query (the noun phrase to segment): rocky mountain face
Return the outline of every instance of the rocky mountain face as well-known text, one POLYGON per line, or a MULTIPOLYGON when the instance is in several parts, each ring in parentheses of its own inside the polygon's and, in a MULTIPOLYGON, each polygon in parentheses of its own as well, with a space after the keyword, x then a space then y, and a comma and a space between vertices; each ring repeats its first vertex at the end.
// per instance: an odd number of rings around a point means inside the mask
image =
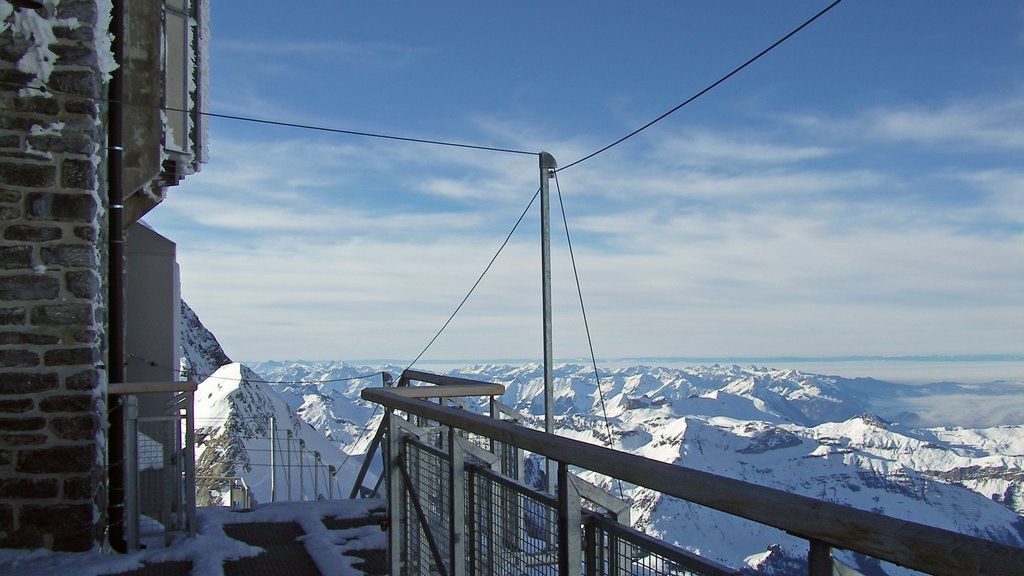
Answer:
POLYGON ((210 376, 220 367, 231 363, 231 360, 224 351, 214 335, 201 322, 199 318, 186 302, 182 299, 179 321, 179 330, 181 358, 181 364, 180 368, 182 375, 195 382, 201 382, 210 376))

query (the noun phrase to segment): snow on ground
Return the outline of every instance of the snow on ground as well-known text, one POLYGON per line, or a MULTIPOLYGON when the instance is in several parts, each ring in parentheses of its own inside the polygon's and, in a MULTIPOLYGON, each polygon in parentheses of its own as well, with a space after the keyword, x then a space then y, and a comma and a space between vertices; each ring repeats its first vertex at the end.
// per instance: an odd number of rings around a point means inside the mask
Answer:
POLYGON ((146 550, 129 554, 106 553, 98 551, 78 553, 62 553, 43 550, 0 550, 0 573, 22 576, 47 576, 64 573, 80 576, 97 576, 134 570, 146 563, 181 561, 193 562, 192 576, 223 576, 223 562, 258 555, 263 550, 230 538, 222 531, 225 524, 276 522, 297 522, 306 534, 302 539, 308 552, 324 576, 343 576, 363 574, 350 566, 360 560, 340 555, 349 550, 380 549, 386 546, 385 533, 374 525, 342 530, 328 530, 320 520, 324 517, 353 518, 366 517, 371 510, 385 505, 380 499, 363 499, 308 502, 275 503, 258 506, 248 513, 222 507, 197 508, 197 535, 194 539, 180 538, 166 548, 146 550))

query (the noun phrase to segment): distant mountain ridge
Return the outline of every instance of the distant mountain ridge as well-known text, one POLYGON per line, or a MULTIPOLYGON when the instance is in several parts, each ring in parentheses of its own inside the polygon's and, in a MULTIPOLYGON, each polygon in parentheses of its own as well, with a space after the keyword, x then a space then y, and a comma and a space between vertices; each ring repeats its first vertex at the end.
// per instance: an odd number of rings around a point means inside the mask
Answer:
MULTIPOLYGON (((1024 427, 1015 425, 983 429, 949 428, 919 429, 891 422, 870 412, 877 400, 915 394, 915 388, 871 379, 816 375, 788 369, 729 366, 700 366, 682 369, 641 366, 602 371, 600 392, 595 384, 592 367, 566 364, 555 367, 554 410, 558 434, 718 474, 1024 547, 1022 472, 1024 468, 1024 427), (607 412, 612 437, 607 434, 602 414, 607 412)), ((730 565, 758 574, 786 574, 804 561, 806 544, 798 539, 641 489, 626 490, 632 501, 635 524, 648 532, 730 565)), ((253 367, 277 388, 298 413, 355 454, 362 452, 379 416, 357 396, 362 386, 380 386, 379 371, 399 371, 393 367, 354 366, 342 362, 267 362, 253 367)), ((534 363, 521 366, 481 365, 448 371, 453 375, 506 385, 502 402, 527 415, 526 422, 541 428, 543 408, 542 367, 534 363)), ((846 562, 868 573, 902 573, 894 567, 881 568, 870 560, 847 554, 846 562)))
MULTIPOLYGON (((981 428, 951 426, 923 428, 907 425, 920 420, 921 409, 969 394, 1017 395, 1023 383, 1007 382, 985 389, 952 383, 912 386, 864 378, 842 378, 786 369, 722 365, 675 368, 631 366, 601 371, 600 389, 589 366, 565 363, 556 367, 554 389, 556 430, 558 434, 725 476, 1024 547, 1024 427, 1022 421, 981 428)), ((340 362, 256 362, 251 369, 230 363, 205 380, 196 396, 197 429, 205 443, 196 454, 204 473, 244 476, 262 502, 269 497, 266 429, 271 418, 345 468, 340 475, 348 482, 380 419, 380 409, 358 397, 364 387, 382 385, 382 372, 400 375, 400 365, 359 366, 340 362)), ((636 527, 750 574, 788 574, 803 568, 807 543, 788 535, 642 489, 626 486, 636 527)), ((526 425, 542 426, 542 368, 538 365, 483 364, 445 371, 453 375, 503 384, 507 390, 499 400, 524 414, 526 425)), ((211 366, 228 357, 206 336, 190 339, 190 366, 211 366)), ((903 574, 904 570, 838 551, 843 561, 866 574, 903 574)), ((223 496, 222 487, 209 486, 210 503, 223 496)), ((1014 410, 999 418, 1013 422, 1014 410)), ((598 485, 608 480, 591 476, 598 485)), ((955 410, 946 420, 956 422, 955 410)))

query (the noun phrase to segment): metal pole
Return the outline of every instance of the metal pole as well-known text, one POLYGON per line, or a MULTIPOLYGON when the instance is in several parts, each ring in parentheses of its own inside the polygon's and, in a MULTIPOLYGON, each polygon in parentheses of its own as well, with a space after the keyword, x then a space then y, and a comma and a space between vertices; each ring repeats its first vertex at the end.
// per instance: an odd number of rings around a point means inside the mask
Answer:
POLYGON ((287 491, 288 495, 287 500, 291 502, 291 450, 292 434, 291 430, 287 430, 287 441, 286 464, 286 475, 287 491))
POLYGON ((276 420, 274 416, 271 416, 270 421, 270 463, 271 469, 270 482, 271 502, 276 502, 276 420))
POLYGON ((333 501, 334 484, 336 480, 337 469, 333 464, 328 466, 330 480, 328 488, 328 498, 333 501))
POLYGON ((303 455, 305 444, 304 440, 300 438, 299 443, 299 456, 298 460, 299 468, 299 501, 305 501, 304 491, 303 462, 303 455))
MULTIPOLYGON (((557 166, 555 159, 548 152, 541 152, 539 156, 540 182, 541 238, 542 277, 543 344, 544 348, 544 389, 545 433, 553 434, 553 359, 551 285, 550 239, 550 206, 549 179, 554 175, 554 171, 557 166)), ((545 491, 552 494, 553 468, 552 461, 546 459, 545 491)))
POLYGON ((319 478, 321 459, 320 453, 318 451, 314 451, 313 485, 313 500, 319 500, 319 478))

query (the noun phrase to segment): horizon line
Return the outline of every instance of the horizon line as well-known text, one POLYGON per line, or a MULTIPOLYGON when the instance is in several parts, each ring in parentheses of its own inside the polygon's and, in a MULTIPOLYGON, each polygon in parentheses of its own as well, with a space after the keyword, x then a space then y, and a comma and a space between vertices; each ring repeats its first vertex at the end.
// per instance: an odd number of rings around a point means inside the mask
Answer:
MULTIPOLYGON (((866 362, 1024 362, 1024 355, 1018 354, 934 354, 930 355, 847 355, 812 356, 787 355, 773 356, 655 356, 613 357, 597 359, 597 363, 674 363, 715 364, 760 363, 866 362)), ((274 362, 339 362, 353 364, 376 365, 397 365, 408 364, 408 360, 391 358, 347 359, 310 359, 295 358, 285 359, 244 360, 237 362, 259 364, 274 362)), ((543 361, 533 358, 495 358, 491 359, 457 358, 447 359, 421 359, 414 363, 431 365, 446 364, 474 365, 479 364, 508 364, 517 365, 539 363, 543 361)), ((564 357, 555 359, 555 363, 591 363, 591 357, 564 357)))

